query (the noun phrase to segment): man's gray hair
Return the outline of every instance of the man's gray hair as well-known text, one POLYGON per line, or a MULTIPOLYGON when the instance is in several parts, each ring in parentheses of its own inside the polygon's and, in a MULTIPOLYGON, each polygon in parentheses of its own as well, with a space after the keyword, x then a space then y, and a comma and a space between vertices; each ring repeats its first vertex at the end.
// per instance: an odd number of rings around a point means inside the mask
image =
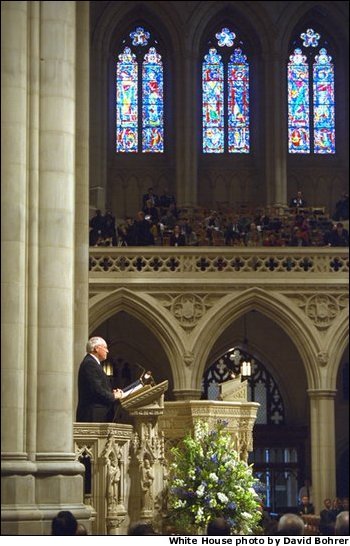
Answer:
POLYGON ((280 519, 278 523, 278 530, 281 534, 289 536, 300 536, 304 535, 305 527, 304 522, 300 516, 290 513, 288 513, 283 515, 280 519))
POLYGON ((106 345, 106 343, 104 339, 100 337, 96 336, 91 338, 90 338, 86 346, 86 351, 87 353, 91 353, 95 351, 95 347, 99 346, 100 345, 106 345))

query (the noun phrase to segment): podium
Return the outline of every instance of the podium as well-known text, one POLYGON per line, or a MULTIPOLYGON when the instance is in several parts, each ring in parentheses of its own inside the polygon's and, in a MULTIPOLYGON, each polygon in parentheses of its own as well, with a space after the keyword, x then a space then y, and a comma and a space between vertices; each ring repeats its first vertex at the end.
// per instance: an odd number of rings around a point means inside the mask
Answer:
POLYGON ((159 434, 158 419, 164 412, 164 392, 169 388, 167 380, 153 386, 147 384, 120 400, 121 405, 134 419, 134 432, 131 444, 131 460, 130 475, 134 478, 130 485, 129 510, 138 514, 138 519, 142 521, 154 521, 157 516, 161 516, 163 498, 167 472, 164 451, 164 434, 159 434))
MULTIPOLYGON (((126 396, 120 400, 121 406, 125 409, 132 415, 139 415, 138 410, 144 410, 147 409, 152 415, 159 414, 158 409, 163 414, 164 402, 164 393, 168 387, 168 380, 153 386, 147 384, 143 386, 138 390, 126 396)), ((145 411, 141 411, 141 415, 145 415, 145 411)))

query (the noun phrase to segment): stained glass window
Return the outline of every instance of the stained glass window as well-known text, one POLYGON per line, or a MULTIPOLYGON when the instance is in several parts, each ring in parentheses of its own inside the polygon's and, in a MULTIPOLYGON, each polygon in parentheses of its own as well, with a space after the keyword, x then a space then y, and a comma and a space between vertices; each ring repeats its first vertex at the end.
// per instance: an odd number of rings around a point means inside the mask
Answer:
POLYGON ((213 47, 205 57, 202 70, 203 86, 203 151, 206 153, 220 153, 224 151, 224 116, 223 105, 224 97, 223 92, 224 88, 223 79, 224 75, 223 70, 223 64, 220 56, 213 47))
POLYGON ((335 154, 335 109, 334 86, 334 69, 331 57, 323 46, 319 51, 317 50, 321 36, 312 29, 308 29, 300 35, 305 52, 298 46, 289 58, 288 69, 288 145, 290 153, 296 153, 335 154))
POLYGON ((309 127, 310 123, 309 118, 309 71, 305 56, 302 53, 301 49, 297 48, 290 57, 290 62, 288 65, 288 101, 289 113, 288 117, 289 139, 289 153, 310 153, 310 148, 309 127))
POLYGON ((249 124, 249 65, 246 57, 240 48, 233 49, 236 33, 225 27, 216 33, 217 47, 223 48, 219 54, 217 48, 210 47, 202 64, 202 112, 203 142, 202 149, 204 153, 248 153, 250 145, 249 124))
POLYGON ((315 62, 313 66, 313 94, 314 116, 314 152, 320 154, 335 153, 335 115, 334 92, 334 73, 333 66, 331 62, 331 58, 327 53, 326 49, 322 48, 319 54, 315 58, 315 62))
POLYGON ((284 403, 277 384, 272 376, 265 367, 262 362, 257 359, 241 348, 234 347, 214 361, 205 372, 202 379, 202 399, 217 400, 220 398, 220 384, 240 375, 242 360, 249 360, 251 363, 251 376, 247 377, 248 387, 248 400, 261 403, 257 415, 257 423, 261 424, 280 425, 285 423, 285 412, 284 403))
POLYGON ((123 43, 130 42, 118 56, 118 60, 116 64, 116 152, 129 152, 158 153, 164 151, 164 120, 163 65, 161 57, 155 46, 157 42, 151 38, 150 33, 142 27, 137 27, 123 43), (149 50, 144 49, 150 44, 149 50))
POLYGON ((123 53, 118 56, 119 60, 117 64, 117 152, 136 152, 138 148, 138 80, 136 56, 132 54, 130 48, 126 47, 123 53))
POLYGON ((142 109, 143 130, 142 147, 142 152, 163 152, 163 69, 160 55, 156 51, 153 46, 145 56, 143 64, 142 77, 143 100, 142 109))
POLYGON ((231 56, 228 66, 228 151, 232 153, 249 153, 249 68, 246 56, 242 54, 241 49, 236 49, 231 56))

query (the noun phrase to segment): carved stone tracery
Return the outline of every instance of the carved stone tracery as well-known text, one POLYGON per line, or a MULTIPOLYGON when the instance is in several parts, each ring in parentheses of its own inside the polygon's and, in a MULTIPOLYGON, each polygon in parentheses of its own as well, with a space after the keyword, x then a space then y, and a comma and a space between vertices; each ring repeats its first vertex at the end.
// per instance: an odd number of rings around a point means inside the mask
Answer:
POLYGON ((182 293, 160 294, 152 294, 163 307, 167 308, 185 331, 189 332, 196 326, 200 319, 204 316, 208 309, 212 307, 224 294, 202 294, 187 292, 182 293))
POLYGON ((312 321, 316 328, 323 330, 329 328, 337 316, 348 303, 348 295, 343 293, 339 294, 315 293, 311 294, 305 293, 306 294, 292 295, 287 296, 294 301, 298 307, 302 309, 308 318, 312 321))

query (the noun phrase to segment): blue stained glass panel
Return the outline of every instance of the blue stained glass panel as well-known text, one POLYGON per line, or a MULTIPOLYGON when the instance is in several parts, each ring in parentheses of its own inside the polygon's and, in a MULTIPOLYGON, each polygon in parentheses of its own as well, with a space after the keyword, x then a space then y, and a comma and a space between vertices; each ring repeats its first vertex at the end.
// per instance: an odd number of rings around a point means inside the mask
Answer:
POLYGON ((143 127, 142 136, 142 152, 164 152, 164 124, 163 120, 164 116, 163 91, 163 67, 160 55, 157 53, 155 48, 150 48, 149 53, 145 55, 144 61, 142 67, 142 93, 143 97, 142 106, 142 123, 143 127))
POLYGON ((321 36, 312 29, 307 29, 306 33, 302 33, 300 36, 303 41, 303 46, 306 47, 316 47, 318 46, 318 42, 321 36))
POLYGON ((132 44, 135 46, 141 45, 142 46, 146 46, 150 37, 150 33, 143 28, 141 27, 137 27, 135 31, 130 33, 130 35, 129 35, 132 39, 132 44))
POLYGON ((223 28, 220 32, 215 35, 218 41, 218 45, 221 47, 227 46, 228 47, 232 47, 236 36, 234 32, 229 30, 228 28, 223 28))
POLYGON ((230 58, 230 62, 228 65, 228 149, 229 153, 249 153, 249 68, 246 57, 240 49, 236 49, 234 53, 230 58))
POLYGON ((309 102, 309 71, 306 58, 298 47, 291 56, 288 65, 288 145, 290 153, 310 153, 310 125, 309 102))
POLYGON ((131 49, 126 47, 123 53, 118 56, 116 80, 116 152, 137 152, 138 146, 138 133, 137 129, 138 121, 138 91, 137 64, 135 60, 135 55, 131 53, 131 49))
POLYGON ((224 75, 223 64, 221 60, 221 56, 217 54, 216 49, 212 48, 206 56, 202 66, 202 81, 203 105, 202 109, 203 125, 203 153, 224 153, 224 106, 224 75))
POLYGON ((315 58, 315 62, 313 66, 313 88, 314 122, 314 152, 320 154, 335 154, 335 109, 334 86, 334 69, 330 57, 325 49, 321 49, 319 54, 315 58))

